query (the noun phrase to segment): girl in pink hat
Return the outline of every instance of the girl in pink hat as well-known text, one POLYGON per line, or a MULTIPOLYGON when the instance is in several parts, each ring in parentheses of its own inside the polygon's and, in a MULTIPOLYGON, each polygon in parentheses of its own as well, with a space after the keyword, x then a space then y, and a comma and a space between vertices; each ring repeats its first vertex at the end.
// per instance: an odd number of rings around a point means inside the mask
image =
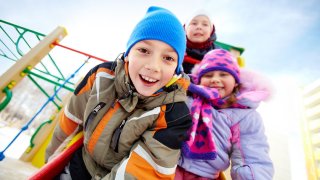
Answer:
POLYGON ((189 140, 184 143, 182 147, 182 152, 176 173, 175 179, 221 179, 221 173, 225 171, 231 164, 231 175, 233 180, 253 179, 262 180, 271 180, 274 173, 273 164, 269 156, 269 147, 264 130, 264 124, 260 115, 256 110, 260 102, 266 100, 270 95, 271 91, 265 80, 254 74, 239 68, 232 56, 229 52, 218 48, 207 53, 202 61, 193 70, 192 77, 195 84, 191 84, 188 89, 192 96, 188 99, 188 103, 191 113, 193 123, 192 127, 189 131, 189 140))

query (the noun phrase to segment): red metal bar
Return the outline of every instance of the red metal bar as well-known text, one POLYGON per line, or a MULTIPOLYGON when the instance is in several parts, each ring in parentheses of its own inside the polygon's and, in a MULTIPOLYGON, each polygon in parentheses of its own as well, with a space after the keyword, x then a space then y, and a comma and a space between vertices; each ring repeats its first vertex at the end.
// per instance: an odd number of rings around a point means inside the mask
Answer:
POLYGON ((103 62, 107 62, 107 60, 94 56, 80 51, 74 49, 60 44, 56 42, 55 42, 51 44, 58 46, 59 46, 66 49, 79 53, 92 58, 99 60, 103 62))
POLYGON ((71 158, 73 153, 78 149, 82 147, 83 143, 83 137, 82 137, 75 142, 75 143, 65 150, 64 151, 49 162, 43 166, 35 173, 30 177, 29 176, 28 180, 37 180, 52 179, 60 173, 69 162, 71 158))

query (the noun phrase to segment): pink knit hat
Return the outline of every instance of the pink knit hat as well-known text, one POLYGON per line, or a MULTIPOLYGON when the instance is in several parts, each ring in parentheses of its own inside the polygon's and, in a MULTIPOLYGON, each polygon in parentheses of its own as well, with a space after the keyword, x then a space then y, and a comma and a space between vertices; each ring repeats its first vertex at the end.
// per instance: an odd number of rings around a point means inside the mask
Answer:
POLYGON ((216 49, 210 51, 206 54, 201 62, 194 68, 192 72, 193 79, 197 85, 198 84, 199 84, 201 78, 205 73, 216 70, 224 71, 229 73, 234 77, 236 82, 240 84, 240 72, 239 67, 237 63, 233 57, 230 52, 222 49, 216 49))

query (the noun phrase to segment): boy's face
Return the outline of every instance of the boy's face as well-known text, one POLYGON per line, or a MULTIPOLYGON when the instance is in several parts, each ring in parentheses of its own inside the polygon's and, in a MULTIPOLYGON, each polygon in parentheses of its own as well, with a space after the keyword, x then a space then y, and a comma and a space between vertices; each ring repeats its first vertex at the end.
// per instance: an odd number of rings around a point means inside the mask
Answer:
POLYGON ((138 93, 144 96, 150 96, 168 83, 173 76, 177 67, 178 60, 178 56, 176 52, 172 47, 165 43, 161 41, 155 40, 144 40, 135 44, 131 49, 125 60, 129 62, 128 69, 130 78, 138 93))
POLYGON ((191 42, 197 43, 201 43, 204 42, 209 39, 210 36, 212 31, 212 26, 208 17, 206 16, 200 15, 193 18, 186 29, 186 34, 188 38, 191 42))
POLYGON ((234 88, 238 85, 235 80, 235 78, 229 73, 224 71, 220 71, 218 70, 216 71, 211 71, 206 73, 201 77, 200 81, 200 85, 206 86, 207 87, 219 89, 218 90, 221 97, 222 98, 223 98, 231 94, 232 93, 234 88))

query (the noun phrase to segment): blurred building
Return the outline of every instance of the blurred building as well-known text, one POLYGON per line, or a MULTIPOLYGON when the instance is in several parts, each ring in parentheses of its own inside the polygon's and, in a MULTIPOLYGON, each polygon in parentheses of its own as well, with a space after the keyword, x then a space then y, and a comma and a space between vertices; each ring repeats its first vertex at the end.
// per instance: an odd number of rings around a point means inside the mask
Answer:
POLYGON ((304 109, 302 125, 303 129, 304 139, 304 145, 306 160, 308 179, 313 180, 320 180, 320 79, 309 85, 303 89, 303 105, 304 109))

